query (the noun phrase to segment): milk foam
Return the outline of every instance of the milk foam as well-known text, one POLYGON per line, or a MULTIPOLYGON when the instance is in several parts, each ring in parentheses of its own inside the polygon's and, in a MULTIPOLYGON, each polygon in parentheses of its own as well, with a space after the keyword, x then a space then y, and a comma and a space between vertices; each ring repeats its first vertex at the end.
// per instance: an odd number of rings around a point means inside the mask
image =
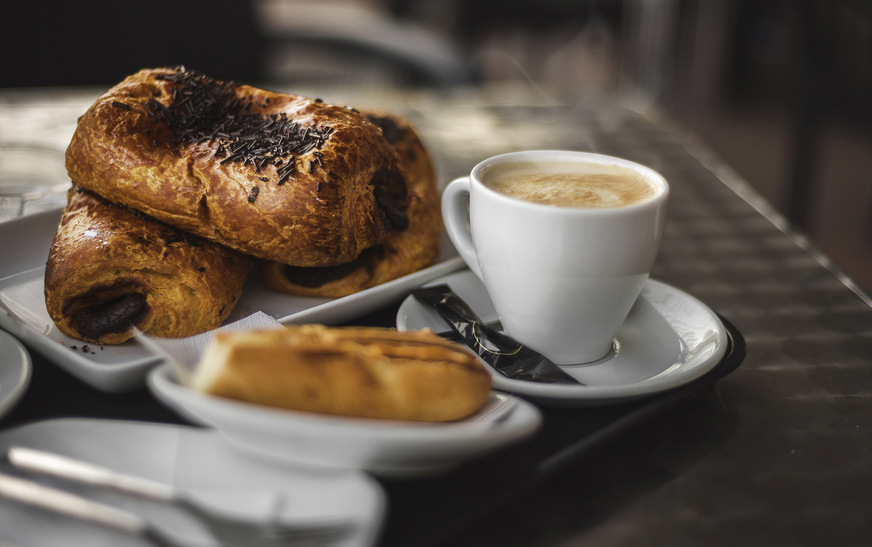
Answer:
POLYGON ((483 175, 484 184, 496 191, 515 198, 535 203, 566 207, 593 208, 609 208, 620 207, 648 200, 658 194, 658 188, 637 171, 616 165, 576 162, 510 162, 490 167, 483 175))

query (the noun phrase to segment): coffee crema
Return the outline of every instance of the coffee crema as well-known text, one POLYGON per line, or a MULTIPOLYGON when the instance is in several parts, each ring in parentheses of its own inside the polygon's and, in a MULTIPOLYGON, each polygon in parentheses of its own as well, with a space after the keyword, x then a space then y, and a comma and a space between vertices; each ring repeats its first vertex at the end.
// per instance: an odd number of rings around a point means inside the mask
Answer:
POLYGON ((638 171, 616 165, 567 161, 563 162, 508 162, 489 167, 482 175, 482 182, 491 189, 508 196, 529 202, 562 207, 589 208, 612 208, 626 206, 646 201, 656 196, 661 190, 638 171))

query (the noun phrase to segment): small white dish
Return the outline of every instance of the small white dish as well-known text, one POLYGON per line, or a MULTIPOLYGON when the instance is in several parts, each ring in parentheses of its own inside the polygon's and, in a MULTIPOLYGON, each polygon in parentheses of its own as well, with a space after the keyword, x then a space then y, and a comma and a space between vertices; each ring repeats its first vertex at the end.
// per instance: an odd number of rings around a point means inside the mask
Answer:
MULTIPOLYGON (((492 370, 495 389, 518 394, 544 403, 569 406, 593 406, 623 402, 659 393, 685 384, 700 377, 716 366, 727 350, 728 342, 725 328, 716 314, 699 300, 678 289, 654 280, 648 280, 640 296, 615 339, 616 352, 599 361, 581 365, 562 365, 563 369, 585 385, 545 384, 509 379, 492 370)), ((490 322, 498 319, 485 287, 471 271, 464 270, 433 281, 426 285, 446 284, 472 307, 483 321, 490 322)), ((398 330, 417 330, 429 328, 437 332, 450 332, 450 327, 435 311, 410 296, 400 305, 397 316, 398 330)))
POLYGON ((31 359, 25 348, 12 336, 4 331, 0 331, 0 419, 13 408, 29 386, 32 368, 31 359))
MULTIPOLYGON (((269 464, 242 457, 226 447, 215 432, 195 427, 124 421, 85 419, 61 419, 33 423, 0 433, 0 454, 15 445, 49 451, 174 486, 215 510, 256 519, 275 518, 281 522, 298 523, 340 520, 353 524, 352 532, 336 544, 343 547, 367 547, 376 543, 386 508, 386 497, 380 485, 366 474, 352 470, 330 470, 269 464)), ((28 507, 0 498, 0 541, 37 547, 53 547, 57 545, 122 546, 141 546, 142 542, 118 533, 28 507)), ((136 499, 128 496, 53 481, 49 483, 134 512, 153 522, 178 539, 192 545, 215 545, 197 522, 175 508, 136 499)))
MULTIPOLYGON (((56 209, 0 223, 0 326, 30 345, 51 361, 95 388, 109 392, 123 392, 142 387, 148 371, 160 362, 160 357, 133 339, 115 347, 89 344, 67 336, 58 331, 46 310, 43 289, 46 258, 62 211, 56 209)), ((420 271, 346 297, 333 299, 291 296, 273 291, 261 283, 256 273, 252 272, 232 316, 226 322, 232 322, 261 310, 283 323, 313 323, 336 324, 344 322, 400 299, 414 287, 463 267, 463 263, 445 235, 436 264, 420 271)))
POLYGON ((493 392, 489 404, 478 415, 462 421, 446 423, 425 423, 353 418, 272 408, 209 395, 188 388, 180 384, 171 366, 166 363, 152 371, 148 378, 148 385, 157 398, 186 418, 215 428, 232 446, 266 461, 288 462, 329 467, 361 469, 380 476, 421 476, 445 471, 469 459, 517 442, 533 434, 541 424, 541 414, 535 406, 518 398, 502 393, 493 392), (489 409, 504 404, 514 405, 508 411, 485 415, 489 409))

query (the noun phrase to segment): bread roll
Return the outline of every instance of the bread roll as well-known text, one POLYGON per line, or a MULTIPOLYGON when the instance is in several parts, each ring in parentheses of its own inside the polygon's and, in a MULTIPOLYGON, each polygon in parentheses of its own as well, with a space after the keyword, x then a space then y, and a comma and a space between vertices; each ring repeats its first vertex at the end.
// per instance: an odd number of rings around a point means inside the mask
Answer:
POLYGON ((381 244, 390 234, 407 229, 409 197, 406 179, 396 152, 383 136, 382 131, 355 110, 300 96, 277 93, 231 82, 219 81, 183 68, 140 70, 106 92, 81 116, 65 157, 70 179, 114 203, 126 205, 177 228, 259 258, 302 267, 332 266, 351 262, 365 250, 381 244))
POLYGON ((207 348, 191 380, 192 388, 219 396, 275 407, 338 415, 371 418, 422 421, 447 421, 465 418, 480 409, 489 396, 491 375, 472 353, 429 332, 399 332, 393 329, 354 327, 331 328, 320 325, 302 325, 273 330, 234 332, 217 332, 214 340, 207 348))
POLYGON ((161 337, 186 337, 218 327, 228 317, 241 295, 250 260, 235 252, 184 233, 123 207, 112 204, 87 191, 74 186, 71 190, 50 250, 46 266, 44 286, 47 311, 61 332, 77 339, 103 344, 119 344, 133 337, 133 326, 151 335, 161 337))
POLYGON ((336 266, 320 267, 307 267, 291 266, 273 261, 259 261, 259 270, 262 278, 268 286, 280 292, 302 296, 333 297, 346 296, 420 270, 434 263, 440 248, 442 223, 439 198, 434 179, 434 168, 425 147, 413 129, 401 118, 385 113, 365 113, 366 119, 380 128, 385 138, 397 152, 407 183, 409 198, 407 213, 409 220, 408 229, 390 234, 384 242, 366 250, 353 261, 336 266))

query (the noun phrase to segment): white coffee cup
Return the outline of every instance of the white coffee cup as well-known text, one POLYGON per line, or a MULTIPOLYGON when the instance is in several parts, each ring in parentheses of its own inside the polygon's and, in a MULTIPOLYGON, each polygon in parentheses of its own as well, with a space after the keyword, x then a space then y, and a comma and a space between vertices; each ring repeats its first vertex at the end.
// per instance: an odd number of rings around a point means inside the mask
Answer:
POLYGON ((634 162, 594 153, 552 150, 514 152, 490 158, 473 167, 470 176, 453 180, 442 194, 442 213, 449 237, 466 264, 484 283, 506 333, 560 364, 589 363, 603 358, 611 352, 614 339, 648 277, 660 247, 669 191, 667 181, 655 171, 634 162), (505 195, 485 184, 494 182, 489 177, 505 178, 515 171, 576 171, 613 171, 649 185, 650 195, 630 204, 601 208, 543 204, 505 195))

